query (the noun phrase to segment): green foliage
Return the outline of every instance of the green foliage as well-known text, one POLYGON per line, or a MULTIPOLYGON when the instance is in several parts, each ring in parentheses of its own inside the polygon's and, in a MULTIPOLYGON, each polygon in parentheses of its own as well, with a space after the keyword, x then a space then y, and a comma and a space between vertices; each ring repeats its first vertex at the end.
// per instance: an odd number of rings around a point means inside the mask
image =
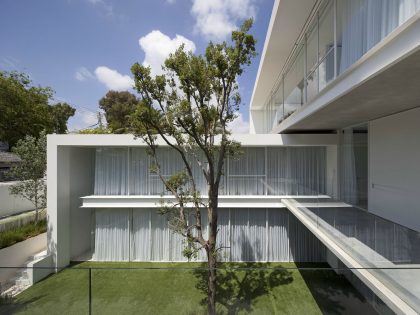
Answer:
POLYGON ((59 134, 62 134, 67 133, 67 122, 70 117, 74 116, 76 110, 68 104, 66 103, 58 103, 52 106, 49 106, 51 117, 52 115, 52 123, 53 123, 51 132, 59 134))
POLYGON ((128 116, 133 113, 137 105, 138 101, 136 96, 126 91, 109 91, 99 102, 99 107, 104 111, 108 126, 112 133, 124 133, 128 132, 128 116))
POLYGON ((110 134, 111 132, 109 129, 103 126, 97 126, 99 127, 83 129, 78 131, 79 134, 110 134))
MULTIPOLYGON (((204 55, 195 55, 184 50, 183 45, 165 61, 164 74, 152 77, 150 68, 137 63, 132 66, 136 89, 141 96, 135 111, 130 117, 130 126, 136 137, 140 137, 148 144, 153 166, 152 172, 160 175, 160 162, 156 154, 158 136, 180 154, 186 168, 169 177, 160 176, 167 190, 177 197, 177 205, 183 206, 187 195, 197 209, 202 206, 192 174, 192 163, 198 163, 206 178, 209 188, 208 192, 209 198, 217 195, 225 159, 229 156, 234 156, 240 153, 240 144, 229 138, 228 124, 236 118, 241 100, 238 90, 237 77, 243 73, 243 67, 249 65, 255 54, 255 39, 248 33, 253 21, 248 19, 239 30, 233 32, 231 44, 224 42, 220 44, 209 43, 204 55)), ((218 208, 216 203, 213 207, 218 208)))
POLYGON ((14 244, 25 240, 29 238, 34 237, 47 231, 47 220, 42 220, 36 223, 32 222, 27 224, 7 231, 0 232, 0 249, 14 245, 14 244))
POLYGON ((20 157, 21 161, 10 170, 10 175, 20 181, 9 188, 11 193, 15 195, 19 195, 33 203, 36 210, 36 222, 38 219, 38 210, 46 207, 46 191, 47 187, 45 183, 46 167, 46 151, 47 141, 45 131, 42 131, 38 139, 29 135, 18 141, 16 146, 11 150, 20 157))
POLYGON ((34 86, 28 75, 16 72, 6 72, 0 71, 0 141, 8 142, 11 148, 15 145, 19 139, 23 139, 27 135, 38 137, 41 131, 45 130, 49 133, 63 133, 67 131, 66 125, 68 118, 74 115, 74 109, 69 105, 64 103, 50 106, 49 101, 53 95, 53 90, 48 87, 44 87, 34 86))

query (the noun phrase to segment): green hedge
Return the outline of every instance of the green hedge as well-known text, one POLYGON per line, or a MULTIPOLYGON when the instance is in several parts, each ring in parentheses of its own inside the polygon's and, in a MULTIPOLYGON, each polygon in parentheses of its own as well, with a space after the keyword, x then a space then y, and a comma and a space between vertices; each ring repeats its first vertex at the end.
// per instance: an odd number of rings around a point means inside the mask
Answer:
POLYGON ((37 223, 32 222, 11 230, 0 232, 0 249, 11 246, 12 245, 43 233, 47 231, 47 224, 46 220, 42 220, 37 223))

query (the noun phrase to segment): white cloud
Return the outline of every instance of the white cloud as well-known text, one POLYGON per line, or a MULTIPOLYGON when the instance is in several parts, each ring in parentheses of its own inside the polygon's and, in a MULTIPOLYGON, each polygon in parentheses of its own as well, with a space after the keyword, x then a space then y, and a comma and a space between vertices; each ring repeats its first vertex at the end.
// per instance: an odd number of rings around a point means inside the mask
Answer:
POLYGON ((244 120, 243 115, 240 113, 239 113, 237 118, 232 122, 228 126, 232 133, 237 134, 249 133, 249 122, 244 120))
POLYGON ((192 0, 193 4, 191 9, 191 13, 194 17, 196 22, 194 27, 195 32, 203 35, 208 39, 217 41, 226 39, 227 36, 230 35, 233 30, 237 28, 240 21, 251 17, 255 17, 256 11, 255 0, 192 0))
POLYGON ((89 79, 93 79, 94 77, 92 73, 86 68, 84 67, 79 67, 75 73, 75 79, 77 79, 79 81, 84 81, 89 79))
POLYGON ((128 90, 134 87, 134 83, 133 79, 130 76, 121 74, 117 71, 109 68, 105 66, 101 66, 96 68, 95 73, 97 79, 102 83, 109 89, 119 91, 128 90))
POLYGON ((165 1, 169 4, 173 4, 177 1, 175 0, 167 0, 165 1))
POLYGON ((80 112, 82 111, 78 111, 75 113, 77 113, 83 123, 89 126, 96 124, 98 121, 97 115, 95 113, 86 111, 80 112))
POLYGON ((143 62, 143 65, 151 67, 152 73, 154 75, 162 73, 162 66, 166 58, 178 48, 182 44, 184 44, 186 50, 190 50, 194 52, 196 48, 195 44, 190 40, 180 35, 177 35, 172 39, 158 30, 154 30, 146 35, 139 39, 139 44, 141 48, 145 54, 145 58, 143 62))

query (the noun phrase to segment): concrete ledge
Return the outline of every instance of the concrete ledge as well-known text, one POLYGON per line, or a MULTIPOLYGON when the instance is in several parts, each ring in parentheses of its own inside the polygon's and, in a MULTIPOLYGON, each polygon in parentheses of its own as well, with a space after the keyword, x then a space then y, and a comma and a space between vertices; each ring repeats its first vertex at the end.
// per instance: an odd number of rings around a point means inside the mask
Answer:
MULTIPOLYGON (((82 204, 81 208, 153 208, 160 207, 162 201, 175 201, 174 197, 170 195, 164 196, 138 196, 134 195, 126 196, 103 196, 94 195, 82 197, 82 204)), ((261 196, 219 196, 219 208, 283 208, 285 207, 280 199, 297 198, 297 196, 275 196, 277 195, 269 196, 265 195, 261 196)), ((302 199, 325 198, 331 198, 327 196, 298 196, 302 199)), ((207 200, 207 196, 202 196, 203 201, 207 200)))

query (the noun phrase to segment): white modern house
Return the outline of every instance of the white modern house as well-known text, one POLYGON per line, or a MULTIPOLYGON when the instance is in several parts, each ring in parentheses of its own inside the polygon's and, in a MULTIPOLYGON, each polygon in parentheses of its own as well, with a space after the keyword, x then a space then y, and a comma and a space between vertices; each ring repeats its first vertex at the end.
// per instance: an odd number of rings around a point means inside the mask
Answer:
MULTIPOLYGON (((277 0, 274 6, 250 106, 251 134, 234 136, 246 150, 240 161, 227 161, 219 201, 219 242, 225 249, 221 259, 227 261, 325 261, 346 275, 381 313, 391 311, 402 314, 420 313, 420 207, 418 201, 420 187, 420 0, 277 0)), ((156 212, 162 198, 173 198, 165 193, 158 177, 149 171, 150 163, 145 144, 129 135, 50 135, 48 139, 48 213, 49 223, 48 244, 50 256, 56 269, 67 265, 73 260, 114 261, 183 261, 180 236, 171 232, 165 218, 156 212)), ((181 168, 178 156, 162 144, 159 149, 165 176, 181 168)), ((196 260, 205 260, 203 252, 196 260)), ((195 172, 200 183, 200 171, 195 172)))

